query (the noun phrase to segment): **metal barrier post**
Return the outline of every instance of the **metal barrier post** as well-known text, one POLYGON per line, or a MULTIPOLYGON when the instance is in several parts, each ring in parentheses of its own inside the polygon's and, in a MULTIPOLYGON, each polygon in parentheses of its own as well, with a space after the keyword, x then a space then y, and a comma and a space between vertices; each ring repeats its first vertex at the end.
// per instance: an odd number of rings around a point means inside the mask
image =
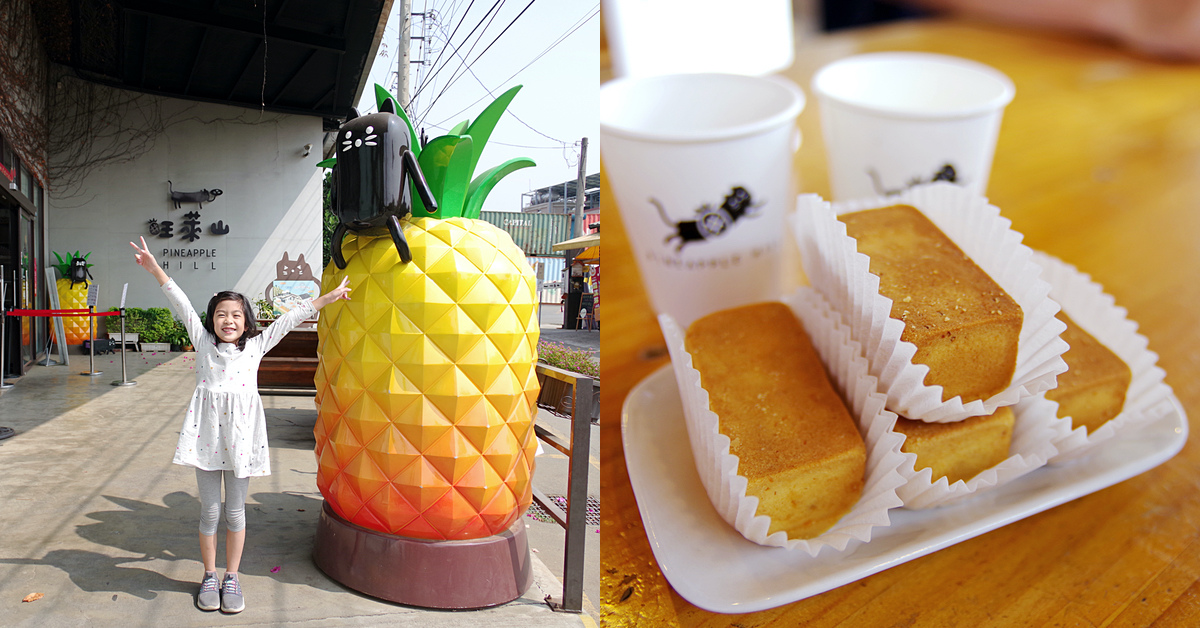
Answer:
POLYGON ((94 366, 95 324, 94 318, 94 306, 89 305, 89 370, 80 374, 80 375, 92 377, 102 374, 103 372, 95 371, 94 366))
POLYGON ((137 384, 136 380, 131 381, 127 379, 126 364, 126 355, 125 314, 125 308, 123 307, 119 310, 121 323, 121 359, 122 379, 119 381, 113 381, 112 386, 133 386, 137 384))

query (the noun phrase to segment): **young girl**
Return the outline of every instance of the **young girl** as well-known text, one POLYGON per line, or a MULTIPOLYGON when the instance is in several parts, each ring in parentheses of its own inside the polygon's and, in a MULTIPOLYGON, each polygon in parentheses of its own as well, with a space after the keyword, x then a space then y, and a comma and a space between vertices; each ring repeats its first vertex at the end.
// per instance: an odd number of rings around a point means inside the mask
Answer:
POLYGON ((200 535, 201 556, 205 572, 197 600, 200 610, 236 613, 244 610, 244 600, 237 575, 245 537, 244 505, 250 477, 270 475, 264 411, 257 389, 257 371, 263 356, 294 327, 334 300, 350 298, 346 280, 337 288, 291 310, 263 330, 258 329, 246 296, 228 291, 218 293, 208 302, 206 319, 203 324, 184 293, 157 263, 142 237, 140 247, 131 242, 135 250, 135 261, 157 279, 173 310, 183 320, 196 351, 197 386, 187 411, 173 463, 195 467, 201 504, 200 535), (221 507, 221 483, 225 486, 226 572, 219 587, 216 575, 216 530, 221 507))

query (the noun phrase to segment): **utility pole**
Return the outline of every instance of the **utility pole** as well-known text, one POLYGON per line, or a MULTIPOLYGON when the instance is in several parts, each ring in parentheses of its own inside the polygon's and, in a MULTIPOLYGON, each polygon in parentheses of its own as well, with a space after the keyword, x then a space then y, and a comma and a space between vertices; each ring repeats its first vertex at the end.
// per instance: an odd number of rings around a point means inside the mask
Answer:
POLYGON ((397 97, 401 108, 407 110, 409 103, 409 77, 410 55, 411 9, 411 0, 400 0, 399 15, 400 19, 399 50, 397 65, 397 97))
POLYGON ((584 235, 583 219, 584 215, 586 174, 586 160, 587 154, 588 138, 584 137, 581 141, 581 151, 577 179, 577 183, 575 217, 576 226, 575 233, 575 238, 584 235))

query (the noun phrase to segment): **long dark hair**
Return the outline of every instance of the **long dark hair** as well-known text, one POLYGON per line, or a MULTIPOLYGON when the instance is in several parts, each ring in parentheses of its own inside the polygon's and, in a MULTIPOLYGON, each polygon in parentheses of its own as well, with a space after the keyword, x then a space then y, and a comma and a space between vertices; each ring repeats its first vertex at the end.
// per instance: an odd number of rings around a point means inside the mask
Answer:
POLYGON ((244 350, 245 342, 261 333, 257 325, 250 302, 246 296, 240 293, 232 291, 222 291, 213 296, 208 303, 206 317, 204 321, 204 329, 214 337, 214 346, 220 342, 216 335, 213 321, 215 310, 218 304, 224 301, 238 301, 242 308, 244 319, 244 330, 242 336, 238 339, 237 344, 239 350, 244 350))

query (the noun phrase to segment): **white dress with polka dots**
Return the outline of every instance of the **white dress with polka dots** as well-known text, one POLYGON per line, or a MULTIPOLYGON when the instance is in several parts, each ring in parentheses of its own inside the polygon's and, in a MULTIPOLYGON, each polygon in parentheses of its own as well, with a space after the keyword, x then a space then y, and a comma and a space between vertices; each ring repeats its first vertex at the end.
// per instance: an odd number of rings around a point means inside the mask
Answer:
POLYGON ((237 478, 271 475, 264 413, 257 383, 257 371, 263 356, 297 325, 315 314, 316 310, 308 300, 280 317, 258 335, 248 340, 243 351, 232 343, 216 343, 216 337, 205 330, 198 315, 182 290, 171 280, 161 286, 173 310, 184 322, 196 351, 196 388, 185 416, 173 462, 206 470, 233 470, 237 478))

